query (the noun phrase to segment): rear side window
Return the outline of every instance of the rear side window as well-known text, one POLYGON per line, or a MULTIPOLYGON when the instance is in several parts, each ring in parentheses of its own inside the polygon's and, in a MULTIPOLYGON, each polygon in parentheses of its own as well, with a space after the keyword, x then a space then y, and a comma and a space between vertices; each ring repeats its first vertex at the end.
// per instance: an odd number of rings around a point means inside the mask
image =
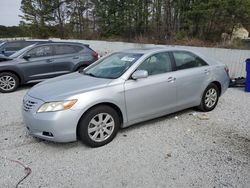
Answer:
POLYGON ((55 54, 58 55, 71 54, 76 53, 82 50, 83 49, 79 46, 67 45, 57 45, 53 46, 55 47, 55 54))
POLYGON ((37 47, 29 51, 26 55, 30 55, 32 59, 33 58, 40 57, 44 57, 53 55, 53 51, 52 46, 39 46, 41 47, 37 47))
POLYGON ((206 62, 196 55, 192 53, 188 52, 173 52, 173 55, 175 59, 176 65, 177 70, 180 70, 192 68, 204 66, 209 65, 206 62))

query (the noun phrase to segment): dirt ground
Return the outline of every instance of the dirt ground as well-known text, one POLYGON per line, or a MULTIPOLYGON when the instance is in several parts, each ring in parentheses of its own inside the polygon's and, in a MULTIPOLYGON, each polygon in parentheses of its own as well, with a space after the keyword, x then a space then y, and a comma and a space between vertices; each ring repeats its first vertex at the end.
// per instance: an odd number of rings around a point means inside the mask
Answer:
POLYGON ((20 183, 19 187, 31 188, 40 187, 78 187, 90 188, 144 187, 200 187, 249 187, 250 183, 250 95, 239 89, 230 89, 221 97, 217 108, 204 116, 194 109, 190 109, 140 124, 121 130, 113 141, 104 147, 92 149, 79 142, 64 144, 53 143, 33 138, 27 134, 21 116, 22 98, 29 87, 25 87, 11 94, 0 94, 0 187, 15 187, 30 169, 30 175, 20 183), (26 171, 21 164, 25 164, 26 171))

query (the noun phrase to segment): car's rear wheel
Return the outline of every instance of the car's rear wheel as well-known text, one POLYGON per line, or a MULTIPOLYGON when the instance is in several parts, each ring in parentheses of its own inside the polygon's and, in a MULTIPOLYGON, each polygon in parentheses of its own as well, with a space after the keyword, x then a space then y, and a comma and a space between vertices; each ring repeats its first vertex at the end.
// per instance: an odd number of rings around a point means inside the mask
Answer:
POLYGON ((84 143, 92 147, 99 147, 111 142, 116 135, 119 129, 120 125, 120 121, 119 117, 117 113, 114 109, 109 106, 103 105, 92 108, 93 109, 89 110, 86 114, 84 114, 79 123, 77 132, 78 134, 78 138, 84 143))
POLYGON ((0 92, 5 93, 7 93, 15 91, 18 87, 19 85, 19 81, 18 77, 14 74, 9 72, 2 72, 4 73, 0 73, 0 92))
POLYGON ((215 84, 211 83, 206 89, 203 94, 202 100, 201 103, 198 108, 203 111, 205 112, 212 111, 217 105, 219 98, 219 90, 217 86, 215 84))

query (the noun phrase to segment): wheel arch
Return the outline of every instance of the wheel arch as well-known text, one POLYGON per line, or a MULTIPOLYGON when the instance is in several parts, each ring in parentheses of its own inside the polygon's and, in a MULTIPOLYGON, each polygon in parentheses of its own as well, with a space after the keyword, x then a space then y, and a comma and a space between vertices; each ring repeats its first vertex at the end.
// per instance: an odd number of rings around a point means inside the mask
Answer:
POLYGON ((16 71, 12 70, 7 70, 9 69, 5 70, 0 70, 0 73, 11 73, 17 76, 19 80, 19 83, 22 84, 23 83, 23 79, 20 74, 16 71))
POLYGON ((221 83, 217 81, 214 81, 209 84, 214 84, 218 87, 219 91, 219 97, 221 95, 222 87, 221 83))
POLYGON ((78 130, 79 124, 81 120, 87 112, 94 108, 99 107, 97 106, 105 105, 110 107, 117 111, 119 117, 120 123, 121 128, 122 126, 122 125, 124 122, 124 118, 125 118, 122 112, 122 111, 119 106, 111 102, 100 102, 102 103, 98 103, 90 107, 83 113, 78 121, 76 131, 77 138, 78 136, 78 130))

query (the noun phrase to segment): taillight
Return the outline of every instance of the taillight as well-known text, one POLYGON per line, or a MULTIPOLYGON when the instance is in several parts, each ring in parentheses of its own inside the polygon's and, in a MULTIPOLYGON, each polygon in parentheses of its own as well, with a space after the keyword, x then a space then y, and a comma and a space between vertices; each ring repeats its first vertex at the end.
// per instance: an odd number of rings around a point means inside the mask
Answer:
POLYGON ((94 52, 93 51, 92 56, 94 59, 98 59, 98 53, 96 52, 94 52))

